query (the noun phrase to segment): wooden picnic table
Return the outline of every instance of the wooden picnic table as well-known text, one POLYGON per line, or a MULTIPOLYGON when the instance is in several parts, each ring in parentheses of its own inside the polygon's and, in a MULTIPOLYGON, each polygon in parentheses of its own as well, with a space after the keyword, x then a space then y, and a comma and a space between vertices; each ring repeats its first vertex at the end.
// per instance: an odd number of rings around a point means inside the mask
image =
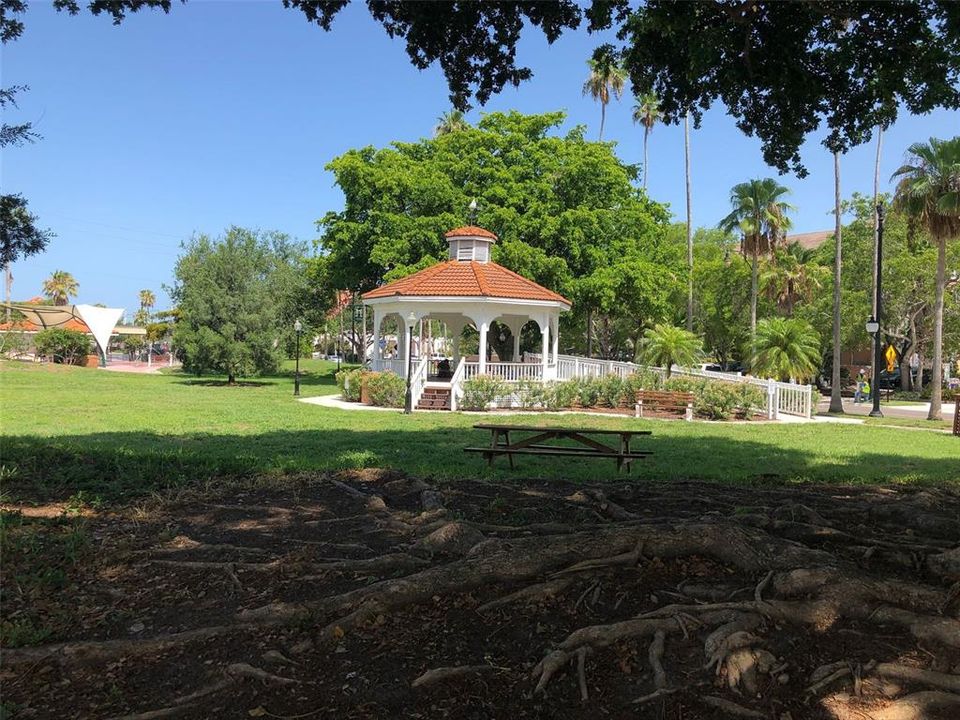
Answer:
POLYGON ((652 435, 650 430, 618 430, 587 428, 554 427, 482 423, 472 426, 476 429, 492 431, 490 447, 465 447, 465 452, 481 453, 491 466, 496 455, 508 455, 511 469, 514 469, 514 455, 525 454, 548 456, 591 457, 606 457, 616 460, 618 472, 625 464, 629 473, 632 460, 642 459, 652 454, 652 451, 635 451, 630 448, 632 437, 640 435, 652 435), (618 445, 614 446, 593 438, 588 435, 615 436, 619 438, 618 445), (573 440, 581 446, 559 446, 545 444, 551 440, 573 440), (511 433, 524 433, 528 435, 514 442, 509 439, 511 433))

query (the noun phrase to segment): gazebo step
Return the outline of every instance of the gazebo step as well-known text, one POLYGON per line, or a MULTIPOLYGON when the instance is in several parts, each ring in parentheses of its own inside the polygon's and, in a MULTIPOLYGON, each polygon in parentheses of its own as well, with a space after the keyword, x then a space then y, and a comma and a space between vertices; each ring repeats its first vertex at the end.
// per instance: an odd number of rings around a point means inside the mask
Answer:
POLYGON ((425 387, 416 409, 424 409, 447 410, 450 406, 450 392, 449 388, 425 387))

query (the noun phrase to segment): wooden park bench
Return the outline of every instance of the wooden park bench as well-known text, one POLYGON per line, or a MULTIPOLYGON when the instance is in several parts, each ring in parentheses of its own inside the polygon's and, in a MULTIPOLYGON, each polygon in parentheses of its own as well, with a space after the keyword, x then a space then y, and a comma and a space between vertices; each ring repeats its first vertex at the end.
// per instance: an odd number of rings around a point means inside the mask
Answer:
POLYGON ((637 394, 637 400, 635 408, 635 417, 643 418, 645 409, 655 411, 667 411, 683 413, 686 421, 693 421, 693 410, 694 394, 690 392, 656 391, 640 390, 637 394))
POLYGON ((630 448, 632 437, 639 435, 651 435, 651 431, 635 430, 610 430, 587 428, 546 427, 481 423, 474 425, 474 429, 491 430, 491 443, 489 447, 467 447, 464 452, 481 453, 491 466, 496 455, 508 455, 511 469, 514 468, 514 455, 523 454, 568 457, 604 457, 616 460, 618 472, 625 465, 629 473, 631 461, 651 455, 652 451, 635 451, 630 448), (587 435, 618 436, 617 446, 608 445, 587 435), (573 440, 581 446, 561 446, 544 444, 550 440, 573 440), (511 444, 510 433, 533 433, 511 444))

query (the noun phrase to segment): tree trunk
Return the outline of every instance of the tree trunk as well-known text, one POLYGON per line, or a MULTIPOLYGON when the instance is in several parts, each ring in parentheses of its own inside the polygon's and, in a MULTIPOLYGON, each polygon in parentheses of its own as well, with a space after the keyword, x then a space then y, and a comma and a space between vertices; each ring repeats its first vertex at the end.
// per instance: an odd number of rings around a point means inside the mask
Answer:
POLYGON ((918 376, 915 385, 915 389, 917 393, 922 393, 924 387, 923 370, 924 372, 925 359, 923 350, 922 348, 917 351, 918 357, 918 376))
POLYGON ((601 101, 601 122, 599 134, 598 141, 602 141, 602 138, 605 121, 605 109, 606 103, 601 101))
POLYGON ((933 365, 931 379, 932 384, 930 409, 928 416, 928 420, 941 420, 943 346, 942 348, 944 295, 946 268, 946 238, 941 238, 938 243, 938 257, 936 277, 936 289, 934 313, 933 365))
POLYGON ((236 383, 236 378, 234 374, 232 373, 228 373, 228 385, 235 385, 236 383))
POLYGON ((835 258, 834 265, 832 357, 831 397, 829 411, 836 413, 843 413, 842 397, 841 392, 841 348, 840 344, 841 324, 841 288, 842 266, 842 227, 840 207, 841 200, 840 183, 840 158, 839 153, 834 153, 835 177, 835 258))
MULTIPOLYGON (((10 268, 10 264, 6 263, 4 266, 5 288, 5 300, 8 305, 11 301, 11 297, 13 277, 10 268)), ((11 309, 6 306, 5 313, 5 322, 9 324, 11 321, 11 309)))
POLYGON ((758 292, 758 262, 757 247, 755 243, 751 259, 751 324, 750 328, 751 345, 753 345, 756 335, 758 292))
POLYGON ((687 313, 686 322, 687 330, 692 332, 693 328, 693 241, 692 218, 691 191, 690 150, 689 112, 687 112, 684 119, 685 141, 686 197, 686 215, 688 282, 687 313))
POLYGON ((648 139, 650 128, 645 125, 644 138, 644 168, 643 189, 646 190, 648 185, 649 168, 648 155, 648 139))
POLYGON ((593 319, 592 310, 588 308, 586 318, 586 351, 587 357, 592 357, 592 351, 593 329, 592 321, 593 319))
POLYGON ((874 241, 873 264, 873 280, 871 300, 872 306, 872 316, 877 317, 876 295, 878 266, 877 267, 878 254, 877 254, 879 222, 877 211, 877 206, 879 199, 880 165, 882 145, 882 140, 883 128, 878 126, 877 137, 877 144, 875 164, 873 208, 873 237, 874 241))

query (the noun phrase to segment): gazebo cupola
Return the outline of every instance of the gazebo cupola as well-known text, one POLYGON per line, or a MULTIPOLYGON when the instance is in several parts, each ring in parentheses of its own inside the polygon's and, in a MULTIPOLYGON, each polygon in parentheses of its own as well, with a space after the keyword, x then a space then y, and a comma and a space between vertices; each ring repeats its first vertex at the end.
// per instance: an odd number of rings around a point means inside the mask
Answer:
POLYGON ((444 233, 449 245, 449 259, 463 262, 474 261, 484 263, 491 262, 492 246, 497 240, 497 236, 489 230, 475 226, 466 226, 444 233))

